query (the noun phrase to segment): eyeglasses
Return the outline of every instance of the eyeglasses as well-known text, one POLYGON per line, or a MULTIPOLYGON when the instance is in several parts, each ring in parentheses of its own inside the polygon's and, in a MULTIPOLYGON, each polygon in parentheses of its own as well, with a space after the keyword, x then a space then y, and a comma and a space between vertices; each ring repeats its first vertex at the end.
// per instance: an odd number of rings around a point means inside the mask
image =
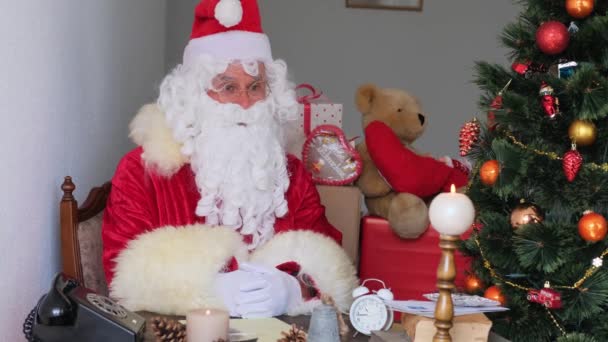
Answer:
POLYGON ((216 92, 223 101, 234 101, 239 99, 243 93, 246 93, 249 99, 254 101, 261 100, 265 98, 269 95, 270 91, 270 87, 268 85, 266 80, 260 80, 251 84, 245 89, 241 89, 237 83, 233 82, 229 82, 219 85, 216 91, 215 89, 210 90, 216 92))

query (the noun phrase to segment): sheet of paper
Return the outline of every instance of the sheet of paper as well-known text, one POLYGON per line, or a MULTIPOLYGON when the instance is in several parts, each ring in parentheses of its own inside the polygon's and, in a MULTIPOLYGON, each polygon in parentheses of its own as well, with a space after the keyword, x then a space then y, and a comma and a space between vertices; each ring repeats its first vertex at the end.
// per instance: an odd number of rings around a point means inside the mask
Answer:
MULTIPOLYGON (((386 301, 386 304, 396 311, 419 315, 427 317, 433 317, 436 303, 431 301, 406 300, 404 301, 386 301)), ((500 306, 474 307, 454 306, 454 315, 456 316, 476 313, 495 312, 510 310, 508 308, 500 306)))
POLYGON ((253 334, 257 336, 259 342, 275 342, 282 337, 281 332, 288 331, 291 327, 290 325, 276 318, 264 318, 260 319, 230 319, 230 326, 231 330, 237 330, 243 333, 253 334))

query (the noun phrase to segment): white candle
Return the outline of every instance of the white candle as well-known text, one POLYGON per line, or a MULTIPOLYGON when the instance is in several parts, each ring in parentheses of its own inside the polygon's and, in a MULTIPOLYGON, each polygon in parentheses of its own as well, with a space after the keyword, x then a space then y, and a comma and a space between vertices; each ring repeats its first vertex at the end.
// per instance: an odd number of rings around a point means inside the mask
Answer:
POLYGON ((467 231, 474 221, 475 213, 474 207, 472 201, 464 194, 456 193, 454 184, 452 184, 450 193, 442 193, 436 196, 431 203, 429 209, 429 217, 432 227, 441 234, 454 236, 459 235, 467 231))
POLYGON ((211 342, 221 340, 228 341, 229 319, 229 313, 223 310, 213 309, 201 309, 188 312, 186 318, 186 322, 187 338, 188 342, 211 342))

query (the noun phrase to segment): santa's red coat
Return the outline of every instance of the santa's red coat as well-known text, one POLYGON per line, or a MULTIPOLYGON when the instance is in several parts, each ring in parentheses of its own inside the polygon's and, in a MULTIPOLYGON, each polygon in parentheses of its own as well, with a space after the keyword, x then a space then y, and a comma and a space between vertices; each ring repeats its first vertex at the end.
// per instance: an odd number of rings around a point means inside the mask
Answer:
MULTIPOLYGON (((140 234, 165 226, 184 226, 197 223, 203 224, 206 219, 195 215, 195 207, 201 196, 195 183, 194 174, 189 164, 184 165, 176 174, 170 177, 165 177, 146 169, 141 158, 143 150, 139 147, 126 154, 119 164, 112 181, 112 191, 106 207, 103 224, 103 243, 104 247, 103 260, 107 281, 111 284, 116 256, 126 247, 127 243, 140 234)), ((290 185, 286 195, 289 210, 285 216, 276 220, 274 234, 300 228, 324 234, 334 239, 337 243, 341 243, 342 234, 328 222, 325 216, 325 208, 321 205, 319 196, 311 177, 304 167, 301 161, 289 154, 288 159, 288 172, 290 179, 290 185)))
MULTIPOLYGON (((349 305, 350 290, 356 285, 355 270, 340 246, 341 234, 326 220, 325 211, 311 177, 297 158, 288 155, 289 188, 285 195, 288 203, 288 213, 275 221, 275 235, 269 242, 250 253, 243 237, 231 228, 206 226, 204 218, 195 216, 195 207, 201 196, 195 183, 193 171, 187 161, 176 154, 177 143, 160 139, 169 136, 162 114, 156 106, 150 105, 143 108, 131 125, 132 135, 140 146, 123 156, 112 180, 112 189, 103 218, 103 262, 111 294, 131 310, 147 310, 171 314, 182 314, 197 307, 222 306, 214 294, 211 285, 215 274, 222 271, 231 260, 259 262, 273 267, 288 262, 294 262, 301 266, 301 272, 312 276, 320 290, 335 297, 341 306, 349 305)), ((306 312, 319 303, 309 303, 297 313, 306 312)))

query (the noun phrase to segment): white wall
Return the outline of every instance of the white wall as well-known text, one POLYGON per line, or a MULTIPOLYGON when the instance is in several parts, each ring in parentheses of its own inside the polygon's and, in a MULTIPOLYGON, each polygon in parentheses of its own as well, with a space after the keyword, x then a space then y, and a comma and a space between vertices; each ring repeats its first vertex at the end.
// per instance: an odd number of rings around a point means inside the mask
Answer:
MULTIPOLYGON (((509 1, 468 0, 464 1, 425 0, 423 12, 395 11, 345 8, 344 0, 259 0, 264 28, 271 40, 274 55, 287 61, 296 82, 307 82, 319 87, 333 100, 345 104, 344 129, 349 136, 361 135, 360 116, 353 103, 356 87, 365 82, 374 82, 381 86, 407 89, 419 97, 430 116, 428 131, 418 144, 418 149, 438 155, 448 154, 456 156, 458 151, 458 131, 461 125, 477 113, 478 89, 471 83, 473 60, 484 60, 507 64, 505 50, 499 47, 498 36, 505 24, 515 19, 519 9, 509 1)), ((196 0, 183 0, 170 5, 168 14, 167 65, 171 68, 178 61, 189 35, 196 0)))
POLYGON ((109 180, 120 156, 132 147, 127 137, 127 123, 139 106, 155 97, 156 87, 164 73, 165 29, 165 0, 112 0, 98 1, 57 0, 53 1, 3 1, 0 5, 0 98, 2 122, 0 138, 2 193, 0 197, 0 318, 0 341, 22 341, 21 325, 27 314, 50 285, 53 276, 59 267, 58 203, 61 193, 59 188, 64 175, 71 175, 77 183, 77 198, 83 201, 86 189, 109 180))

